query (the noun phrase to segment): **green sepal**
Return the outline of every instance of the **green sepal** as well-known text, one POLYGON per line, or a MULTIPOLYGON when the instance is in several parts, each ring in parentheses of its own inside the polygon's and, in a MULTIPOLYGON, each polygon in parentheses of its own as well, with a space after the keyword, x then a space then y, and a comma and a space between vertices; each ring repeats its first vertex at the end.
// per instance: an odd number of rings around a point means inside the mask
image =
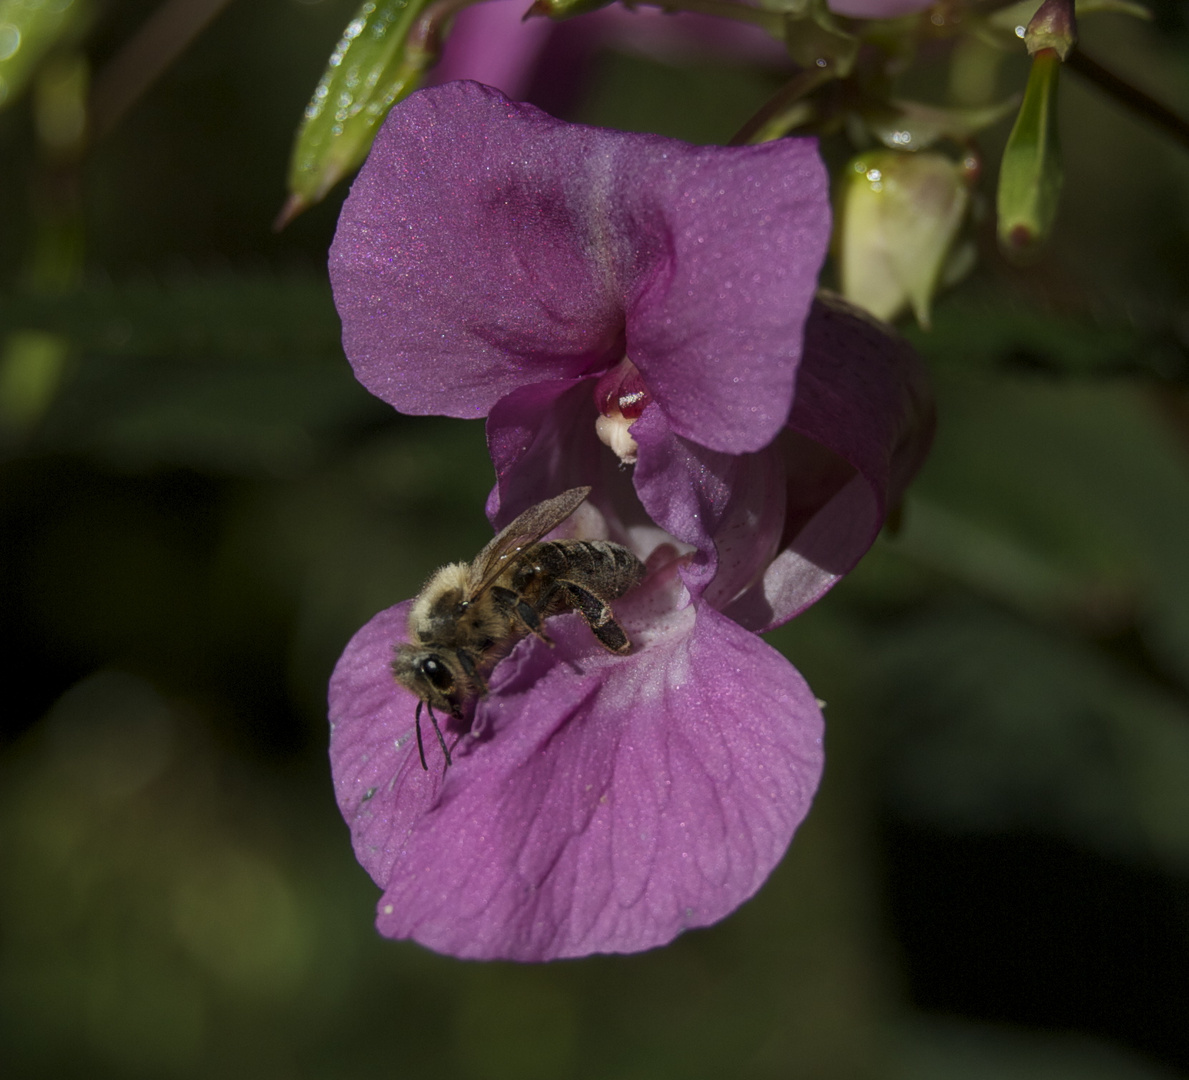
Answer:
POLYGON ((915 151, 927 148, 942 138, 963 140, 1007 117, 1020 101, 1020 96, 1016 94, 994 105, 975 107, 939 107, 911 101, 894 100, 863 112, 863 118, 872 135, 890 149, 915 151))
POLYGON ((282 225, 304 209, 320 201, 338 181, 356 169, 365 160, 378 129, 391 107, 417 88, 425 71, 436 61, 439 47, 435 34, 417 35, 410 33, 433 0, 366 0, 347 26, 308 105, 294 145, 288 181, 290 198, 277 225, 282 225))
POLYGON ((12 102, 25 87, 41 59, 55 46, 68 39, 84 26, 90 11, 88 0, 0 0, 0 109, 12 102))
POLYGON ((1047 239, 1055 219, 1063 177, 1057 133, 1057 90, 1061 60, 1052 49, 1035 54, 1023 102, 1005 148, 1000 169, 997 202, 999 244, 1007 258, 1026 262, 1047 239))

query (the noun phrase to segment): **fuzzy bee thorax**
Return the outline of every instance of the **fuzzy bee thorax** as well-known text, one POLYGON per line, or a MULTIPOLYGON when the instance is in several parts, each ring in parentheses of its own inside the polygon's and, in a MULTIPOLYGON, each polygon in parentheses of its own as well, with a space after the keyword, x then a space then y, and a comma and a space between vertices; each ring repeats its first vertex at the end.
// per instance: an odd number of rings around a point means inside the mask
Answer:
POLYGON ((410 610, 409 619, 410 639, 423 645, 444 648, 470 647, 482 651, 489 647, 490 643, 509 634, 509 617, 493 603, 489 591, 476 595, 473 586, 473 566, 465 563, 454 563, 443 567, 432 576, 410 610))

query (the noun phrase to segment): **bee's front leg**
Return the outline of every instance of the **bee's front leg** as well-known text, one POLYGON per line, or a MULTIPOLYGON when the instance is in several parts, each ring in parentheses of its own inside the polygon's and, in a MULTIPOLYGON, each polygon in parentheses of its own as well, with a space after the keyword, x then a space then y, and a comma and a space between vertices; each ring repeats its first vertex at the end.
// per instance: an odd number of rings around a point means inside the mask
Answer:
MULTIPOLYGON (((487 685, 477 666, 475 659, 469 651, 462 649, 458 649, 457 656, 460 664, 478 696, 487 696, 487 685)), ((455 718, 462 719, 461 707, 455 702, 452 706, 451 711, 455 718)))

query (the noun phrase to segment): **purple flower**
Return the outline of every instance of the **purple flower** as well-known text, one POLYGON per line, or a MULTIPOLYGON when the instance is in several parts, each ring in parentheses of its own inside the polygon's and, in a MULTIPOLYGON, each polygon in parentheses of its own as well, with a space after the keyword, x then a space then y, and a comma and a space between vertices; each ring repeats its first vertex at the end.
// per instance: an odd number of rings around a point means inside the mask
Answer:
MULTIPOLYGON (((429 76, 436 84, 458 79, 473 79, 497 87, 513 99, 527 94, 541 64, 551 50, 560 47, 569 62, 607 45, 679 61, 707 53, 770 65, 790 62, 783 44, 759 27, 723 18, 644 7, 629 9, 614 5, 559 24, 542 17, 525 18, 527 0, 490 0, 463 9, 456 17, 445 43, 440 61, 429 76)), ((937 0, 829 0, 832 13, 858 19, 897 18, 932 7, 937 0)))
POLYGON ((426 774, 411 738, 415 700, 390 674, 393 646, 406 638, 407 602, 376 615, 350 642, 331 680, 332 762, 339 804, 351 827, 357 856, 382 888, 377 927, 457 956, 527 960, 646 949, 721 918, 754 893, 782 855, 807 810, 820 775, 822 718, 812 693, 791 665, 757 636, 817 600, 865 551, 926 450, 931 412, 912 352, 848 309, 812 300, 830 229, 826 177, 811 140, 728 149, 568 125, 474 83, 455 83, 418 93, 393 110, 344 208, 330 263, 348 357, 367 388, 404 412, 486 417, 497 482, 487 510, 497 528, 537 501, 581 484, 594 489, 566 529, 628 544, 650 567, 645 583, 613 605, 635 648, 626 658, 603 651, 576 614, 550 620, 554 650, 529 637, 497 665, 459 741, 449 770, 435 750, 426 774))
POLYGON ((641 7, 630 11, 616 4, 561 23, 542 17, 524 18, 528 0, 490 0, 460 10, 449 32, 438 64, 430 71, 429 78, 436 84, 461 79, 475 80, 499 89, 511 98, 520 99, 537 90, 556 95, 561 88, 540 83, 571 83, 583 74, 596 52, 609 47, 641 54, 672 63, 685 63, 708 56, 779 67, 790 64, 785 45, 758 26, 721 18, 641 7))

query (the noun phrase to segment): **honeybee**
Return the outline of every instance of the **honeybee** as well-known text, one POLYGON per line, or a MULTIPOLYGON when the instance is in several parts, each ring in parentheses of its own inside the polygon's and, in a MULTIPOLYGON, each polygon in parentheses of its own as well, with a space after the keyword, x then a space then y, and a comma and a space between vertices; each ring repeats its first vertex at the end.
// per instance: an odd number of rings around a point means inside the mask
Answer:
POLYGON ((435 708, 461 720, 463 706, 471 699, 487 693, 486 676, 515 643, 531 633, 553 647, 542 623, 550 616, 575 610, 583 617, 600 643, 612 653, 628 654, 632 644, 607 603, 632 589, 644 575, 644 564, 626 547, 609 541, 566 539, 541 541, 541 537, 565 521, 589 495, 590 487, 577 487, 529 508, 493 538, 472 562, 443 565, 428 581, 409 610, 408 643, 397 644, 391 670, 399 683, 419 697, 414 723, 422 769, 427 769, 420 723, 423 705, 427 711, 448 766, 452 759, 434 712, 435 708))

